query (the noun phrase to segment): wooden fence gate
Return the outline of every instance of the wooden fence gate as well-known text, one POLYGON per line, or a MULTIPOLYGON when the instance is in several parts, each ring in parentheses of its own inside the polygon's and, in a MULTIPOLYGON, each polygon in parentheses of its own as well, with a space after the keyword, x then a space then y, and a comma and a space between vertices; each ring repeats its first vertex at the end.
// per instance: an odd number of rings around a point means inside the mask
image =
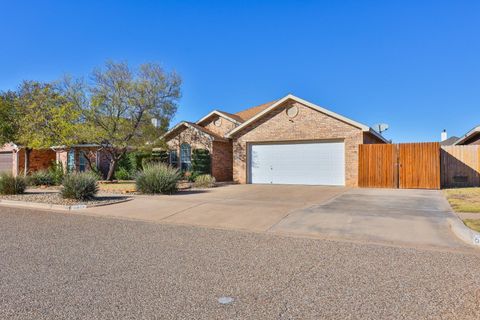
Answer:
POLYGON ((386 188, 419 189, 440 189, 441 185, 440 162, 440 147, 439 143, 407 143, 403 144, 383 144, 359 145, 359 187, 386 188))

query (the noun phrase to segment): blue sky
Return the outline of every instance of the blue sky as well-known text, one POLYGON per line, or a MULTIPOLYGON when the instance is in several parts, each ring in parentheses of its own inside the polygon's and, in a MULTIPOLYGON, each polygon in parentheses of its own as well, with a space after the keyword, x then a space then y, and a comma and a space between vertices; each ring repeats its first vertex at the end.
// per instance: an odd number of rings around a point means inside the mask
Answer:
POLYGON ((128 62, 134 66, 143 62, 157 62, 180 73, 184 81, 182 100, 175 120, 197 120, 214 108, 232 112, 275 99, 291 93, 370 126, 381 121, 391 125, 385 137, 398 141, 436 141, 445 127, 451 135, 461 135, 480 122, 480 1, 175 1, 3 1, 0 12, 0 90, 15 89, 22 79, 49 81, 60 78, 65 73, 86 77, 94 67, 101 66, 108 59, 128 62))

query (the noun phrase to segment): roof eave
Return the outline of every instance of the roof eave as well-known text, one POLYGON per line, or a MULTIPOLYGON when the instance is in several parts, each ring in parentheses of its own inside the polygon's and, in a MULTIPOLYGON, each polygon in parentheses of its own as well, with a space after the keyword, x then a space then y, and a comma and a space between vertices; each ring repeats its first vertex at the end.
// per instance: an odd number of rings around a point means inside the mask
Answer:
POLYGON ((225 137, 231 138, 233 134, 240 131, 251 123, 255 121, 275 108, 281 104, 288 100, 293 100, 300 103, 305 105, 313 109, 328 115, 339 120, 358 128, 365 132, 369 132, 371 128, 370 127, 350 119, 331 111, 307 101, 291 94, 289 94, 284 97, 280 99, 273 104, 269 107, 264 110, 248 120, 228 133, 225 137))
POLYGON ((364 131, 364 132, 368 132, 381 140, 386 143, 390 143, 390 141, 388 140, 379 133, 373 129, 371 128, 370 127, 368 131, 364 131))
POLYGON ((204 135, 208 136, 212 141, 219 141, 224 142, 228 141, 228 139, 220 137, 217 137, 210 134, 199 129, 185 121, 183 121, 175 125, 175 126, 160 137, 161 139, 165 139, 168 135, 174 132, 174 131, 182 126, 185 126, 199 132, 204 135))
POLYGON ((222 112, 218 110, 214 110, 196 122, 196 124, 200 124, 199 125, 209 118, 213 115, 217 115, 226 119, 238 125, 239 125, 243 124, 237 120, 230 117, 222 112))
POLYGON ((477 126, 468 132, 462 137, 453 144, 454 145, 458 145, 462 143, 463 143, 470 138, 473 134, 480 133, 480 126, 477 126))

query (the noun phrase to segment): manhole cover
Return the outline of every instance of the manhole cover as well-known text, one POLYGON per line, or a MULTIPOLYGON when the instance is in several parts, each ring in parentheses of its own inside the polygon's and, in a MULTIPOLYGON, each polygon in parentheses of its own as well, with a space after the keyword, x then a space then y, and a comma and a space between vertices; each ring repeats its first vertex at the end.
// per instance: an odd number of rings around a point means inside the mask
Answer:
POLYGON ((235 300, 231 297, 230 297, 224 296, 226 297, 222 297, 218 298, 218 302, 221 304, 229 304, 233 302, 235 300))

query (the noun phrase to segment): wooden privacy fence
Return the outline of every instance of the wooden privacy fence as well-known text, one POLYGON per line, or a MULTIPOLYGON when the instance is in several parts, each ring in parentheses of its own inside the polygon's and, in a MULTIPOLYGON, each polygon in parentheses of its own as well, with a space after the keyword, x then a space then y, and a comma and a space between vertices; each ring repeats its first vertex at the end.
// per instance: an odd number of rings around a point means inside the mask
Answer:
POLYGON ((476 187, 480 186, 480 145, 468 145, 466 146, 448 146, 442 147, 441 154, 441 179, 443 187, 476 187))
POLYGON ((372 144, 368 145, 359 145, 359 187, 384 188, 394 188, 398 187, 398 170, 397 165, 398 151, 397 145, 391 144, 372 144))
POLYGON ((450 146, 440 147, 439 143, 406 143, 404 144, 376 144, 359 146, 359 187, 385 188, 420 189, 439 189, 443 187, 480 187, 480 146, 450 146))
POLYGON ((439 143, 404 143, 406 144, 362 145, 359 146, 359 187, 386 188, 425 189, 440 189, 441 184, 440 169, 440 147, 439 143))

